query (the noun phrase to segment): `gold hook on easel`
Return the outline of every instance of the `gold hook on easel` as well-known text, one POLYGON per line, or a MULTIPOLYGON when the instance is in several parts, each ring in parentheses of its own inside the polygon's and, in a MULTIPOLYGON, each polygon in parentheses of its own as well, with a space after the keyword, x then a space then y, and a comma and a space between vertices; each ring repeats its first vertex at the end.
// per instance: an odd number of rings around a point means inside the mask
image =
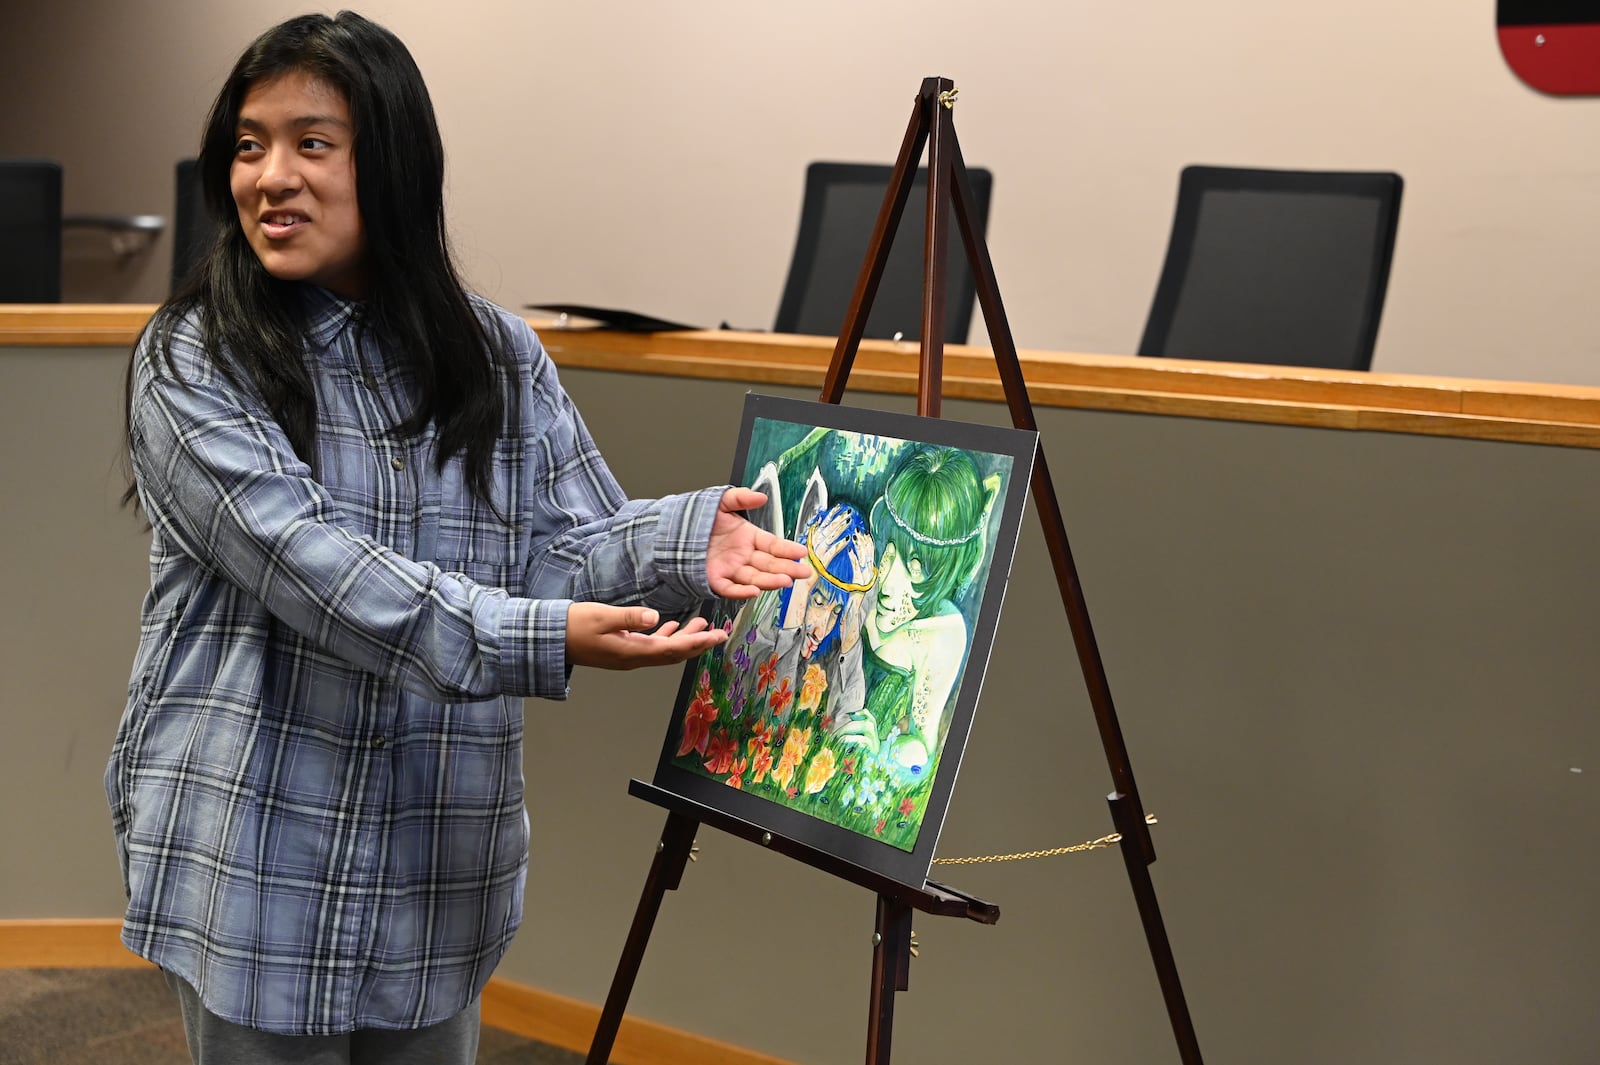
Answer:
POLYGON ((948 110, 953 110, 959 91, 959 87, 952 87, 952 89, 940 92, 938 99, 941 104, 948 110))

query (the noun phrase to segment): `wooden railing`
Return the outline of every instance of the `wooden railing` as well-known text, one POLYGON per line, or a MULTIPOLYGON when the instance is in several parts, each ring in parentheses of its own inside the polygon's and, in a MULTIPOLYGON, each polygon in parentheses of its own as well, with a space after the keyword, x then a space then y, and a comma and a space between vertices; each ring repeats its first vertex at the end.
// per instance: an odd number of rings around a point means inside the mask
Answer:
MULTIPOLYGON (((1577 386, 1056 352, 1022 351, 1019 357, 1034 405, 1355 430, 1409 433, 1600 449, 1600 387, 1577 386)), ((690 331, 647 334, 556 328, 546 321, 532 320, 554 360, 563 367, 820 388, 835 342, 832 338, 724 331, 690 331)), ((140 305, 0 305, 0 346, 130 346, 154 308, 140 305)), ((914 395, 919 356, 914 343, 864 341, 849 378, 852 389, 914 395)), ((988 348, 953 344, 945 349, 943 377, 946 398, 1002 400, 999 380, 988 348)))

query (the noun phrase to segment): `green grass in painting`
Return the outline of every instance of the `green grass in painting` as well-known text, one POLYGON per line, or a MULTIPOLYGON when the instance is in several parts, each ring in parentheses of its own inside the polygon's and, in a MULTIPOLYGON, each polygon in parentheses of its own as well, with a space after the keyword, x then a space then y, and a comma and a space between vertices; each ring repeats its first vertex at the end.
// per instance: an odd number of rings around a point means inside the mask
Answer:
POLYGON ((776 687, 750 690, 757 683, 749 672, 725 663, 722 646, 702 657, 693 696, 678 729, 679 745, 674 765, 910 853, 915 848, 937 764, 936 757, 914 777, 888 756, 892 735, 883 739, 879 752, 828 736, 828 695, 824 689, 812 707, 798 692, 775 697, 776 687))

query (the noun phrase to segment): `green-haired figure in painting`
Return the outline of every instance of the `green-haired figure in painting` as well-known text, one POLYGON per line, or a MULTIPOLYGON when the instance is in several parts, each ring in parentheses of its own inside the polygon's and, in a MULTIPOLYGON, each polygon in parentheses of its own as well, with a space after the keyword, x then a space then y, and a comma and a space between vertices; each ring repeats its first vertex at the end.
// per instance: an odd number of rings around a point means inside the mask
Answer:
POLYGON ((958 604, 984 559, 990 510, 1000 487, 997 475, 982 481, 971 458, 960 449, 919 445, 905 455, 888 478, 882 496, 871 509, 870 524, 877 549, 878 580, 864 627, 870 667, 867 714, 872 726, 855 734, 858 742, 882 750, 885 760, 910 778, 927 777, 942 742, 941 725, 964 664, 969 640, 967 618, 958 604))

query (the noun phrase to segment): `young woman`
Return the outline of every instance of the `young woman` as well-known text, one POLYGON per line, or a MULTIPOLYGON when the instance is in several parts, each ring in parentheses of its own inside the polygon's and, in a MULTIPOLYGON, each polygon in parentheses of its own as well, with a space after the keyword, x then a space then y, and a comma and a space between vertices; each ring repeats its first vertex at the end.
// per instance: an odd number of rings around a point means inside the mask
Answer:
POLYGON ((425 83, 401 41, 353 13, 295 18, 264 33, 241 56, 209 113, 199 160, 209 206, 227 222, 190 282, 160 309, 134 351, 128 378, 128 433, 135 497, 152 526, 151 577, 129 696, 105 779, 129 901, 123 941, 166 971, 179 996, 196 1061, 472 1061, 477 1039, 477 996, 520 923, 528 841, 522 777, 522 697, 564 698, 573 665, 625 668, 684 661, 725 638, 689 613, 707 595, 749 598, 810 574, 804 547, 758 530, 737 513, 764 501, 760 493, 720 487, 654 501, 625 499, 526 323, 466 292, 452 264, 443 220, 443 150, 425 83))

